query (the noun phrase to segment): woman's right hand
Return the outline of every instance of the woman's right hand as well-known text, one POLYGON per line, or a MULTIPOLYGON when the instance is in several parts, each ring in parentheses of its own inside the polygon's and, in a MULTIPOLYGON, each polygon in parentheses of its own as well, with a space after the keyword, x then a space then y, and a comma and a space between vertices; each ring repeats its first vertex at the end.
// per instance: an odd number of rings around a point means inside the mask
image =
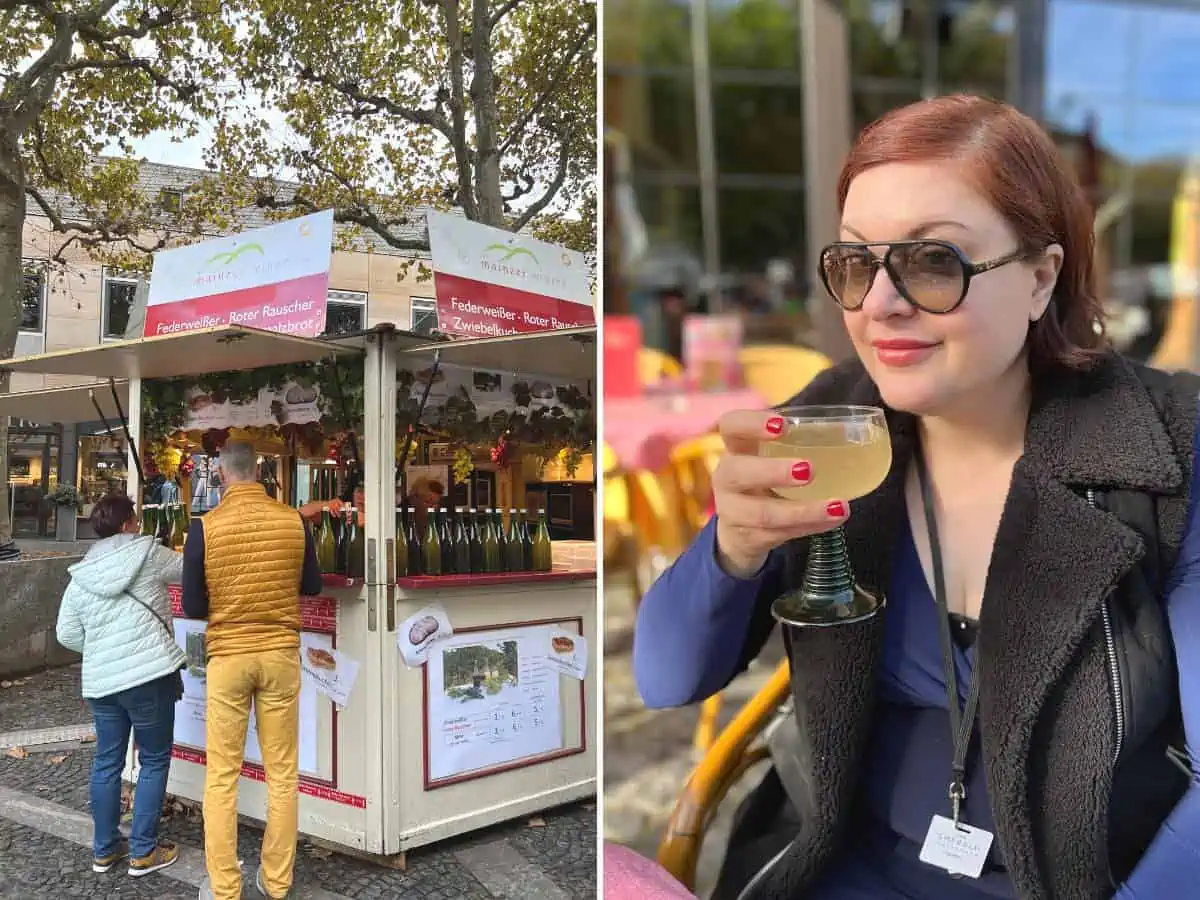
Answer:
POLYGON ((714 473, 712 481, 717 518, 716 533, 718 561, 728 574, 738 577, 751 577, 762 568, 771 550, 792 539, 827 531, 845 522, 849 513, 849 504, 843 500, 806 502, 783 499, 772 492, 772 488, 792 487, 809 483, 813 475, 810 461, 798 458, 779 458, 758 456, 760 442, 778 439, 783 433, 786 421, 774 411, 734 411, 722 417, 718 427, 727 448, 714 473))

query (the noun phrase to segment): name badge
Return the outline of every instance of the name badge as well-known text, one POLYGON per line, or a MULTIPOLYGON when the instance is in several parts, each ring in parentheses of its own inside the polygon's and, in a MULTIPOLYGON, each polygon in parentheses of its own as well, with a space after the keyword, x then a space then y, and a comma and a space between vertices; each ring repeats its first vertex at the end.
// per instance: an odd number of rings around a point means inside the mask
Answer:
POLYGON ((934 815, 919 856, 921 861, 942 869, 954 875, 976 878, 981 876, 994 836, 990 832, 960 823, 956 825, 951 819, 938 815, 934 815))

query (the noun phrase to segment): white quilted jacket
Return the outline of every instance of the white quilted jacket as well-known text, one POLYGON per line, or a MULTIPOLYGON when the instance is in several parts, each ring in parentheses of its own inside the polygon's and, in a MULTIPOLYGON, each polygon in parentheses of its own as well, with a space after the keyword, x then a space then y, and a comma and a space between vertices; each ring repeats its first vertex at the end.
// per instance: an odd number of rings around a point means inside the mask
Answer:
POLYGON ((167 549, 150 536, 120 534, 97 542, 81 561, 70 567, 71 580, 64 594, 57 623, 57 640, 65 647, 83 653, 82 694, 84 698, 105 697, 166 675, 184 666, 187 656, 147 607, 152 607, 167 625, 173 627, 167 586, 181 579, 182 554, 167 549))

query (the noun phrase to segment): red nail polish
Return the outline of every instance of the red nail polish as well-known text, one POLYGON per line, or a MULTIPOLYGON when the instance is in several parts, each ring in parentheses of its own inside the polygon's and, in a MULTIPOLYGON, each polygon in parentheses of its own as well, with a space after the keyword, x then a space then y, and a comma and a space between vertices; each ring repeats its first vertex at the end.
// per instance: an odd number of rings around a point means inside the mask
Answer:
POLYGON ((800 461, 793 465, 791 469, 791 475, 793 479, 798 482, 806 483, 811 480, 811 465, 806 461, 800 461))
POLYGON ((779 416, 769 418, 765 426, 767 432, 773 435, 781 435, 785 424, 783 417, 779 416))
POLYGON ((847 509, 846 504, 842 501, 832 501, 826 505, 826 512, 830 517, 837 518, 841 518, 847 516, 847 509))

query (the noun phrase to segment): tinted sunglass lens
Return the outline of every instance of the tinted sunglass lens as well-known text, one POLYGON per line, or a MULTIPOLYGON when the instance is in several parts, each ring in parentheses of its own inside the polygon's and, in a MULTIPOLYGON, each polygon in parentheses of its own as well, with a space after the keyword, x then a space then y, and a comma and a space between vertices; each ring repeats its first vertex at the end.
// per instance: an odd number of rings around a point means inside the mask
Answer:
POLYGON ((842 247, 828 247, 822 255, 822 269, 825 281, 829 291, 840 305, 848 309, 856 309, 862 304, 870 287, 875 264, 873 255, 866 248, 842 247))
POLYGON ((961 300, 964 284, 964 270, 962 258, 950 248, 940 244, 929 243, 895 247, 893 251, 891 261, 901 279, 906 292, 919 307, 932 312, 942 312, 951 309, 961 300))

